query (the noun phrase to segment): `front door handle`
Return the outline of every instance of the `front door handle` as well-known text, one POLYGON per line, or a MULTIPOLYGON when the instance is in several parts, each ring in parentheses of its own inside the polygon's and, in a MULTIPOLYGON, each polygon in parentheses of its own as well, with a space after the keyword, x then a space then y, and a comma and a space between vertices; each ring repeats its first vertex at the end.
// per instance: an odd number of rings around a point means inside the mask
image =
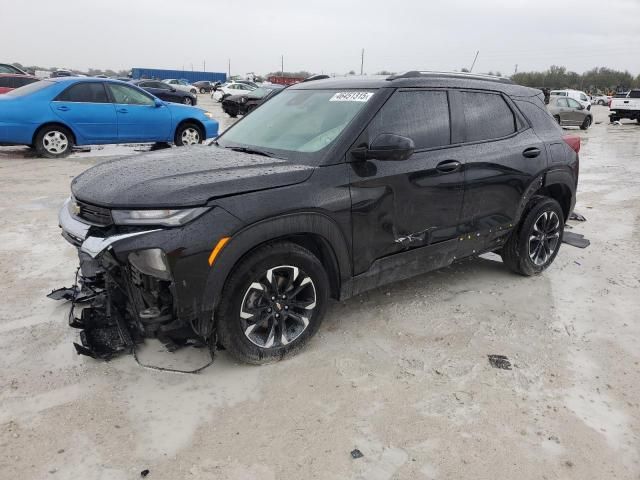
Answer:
POLYGON ((460 169, 461 163, 455 160, 447 160, 437 163, 436 170, 441 173, 451 173, 455 172, 460 169))
POLYGON ((525 149, 522 153, 524 157, 529 158, 534 158, 539 156, 541 152, 539 148, 535 147, 525 149))
POLYGON ((70 110, 70 108, 66 106, 60 106, 56 108, 60 111, 66 111, 70 110))
POLYGON ((116 111, 119 113, 126 113, 124 114, 128 113, 128 110, 123 108, 119 109, 116 111))

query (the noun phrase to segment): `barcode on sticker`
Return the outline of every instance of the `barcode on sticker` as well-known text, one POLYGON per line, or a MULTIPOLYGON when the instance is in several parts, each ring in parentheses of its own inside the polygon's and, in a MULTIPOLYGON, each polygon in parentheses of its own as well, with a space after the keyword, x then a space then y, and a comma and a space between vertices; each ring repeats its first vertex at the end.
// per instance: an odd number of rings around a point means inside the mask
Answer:
POLYGON ((331 102, 337 101, 338 102, 344 101, 355 102, 366 102, 373 96, 373 92, 351 91, 347 92, 339 92, 333 95, 330 99, 331 102))

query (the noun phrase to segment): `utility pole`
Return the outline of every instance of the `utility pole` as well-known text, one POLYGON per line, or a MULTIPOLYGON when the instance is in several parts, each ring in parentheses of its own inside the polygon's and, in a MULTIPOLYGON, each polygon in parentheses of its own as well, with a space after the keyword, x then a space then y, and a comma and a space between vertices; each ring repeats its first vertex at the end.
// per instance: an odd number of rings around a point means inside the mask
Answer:
POLYGON ((518 64, 516 64, 515 67, 514 75, 517 74, 518 70, 518 64))
POLYGON ((360 75, 363 76, 363 72, 364 56, 364 51, 365 53, 364 47, 361 51, 361 68, 360 75))
POLYGON ((231 61, 229 57, 228 62, 228 77, 230 80, 231 74, 231 61))
POLYGON ((469 70, 470 74, 472 72, 474 67, 479 54, 479 49, 476 53, 474 60, 469 70))
POLYGON ((281 55, 281 77, 284 77, 284 57, 285 56, 281 55))

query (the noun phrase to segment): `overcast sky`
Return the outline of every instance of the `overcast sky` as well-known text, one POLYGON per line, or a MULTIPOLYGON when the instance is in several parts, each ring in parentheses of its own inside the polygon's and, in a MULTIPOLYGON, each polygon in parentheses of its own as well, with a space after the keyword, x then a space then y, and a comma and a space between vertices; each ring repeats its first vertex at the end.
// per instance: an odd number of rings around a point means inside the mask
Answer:
POLYGON ((284 55, 284 69, 343 74, 352 69, 359 73, 361 48, 365 49, 364 71, 371 74, 381 70, 401 71, 413 69, 438 70, 458 70, 471 64, 477 49, 480 53, 474 71, 512 73, 518 63, 518 71, 539 70, 557 63, 580 73, 595 66, 607 66, 640 74, 640 0, 375 0, 278 0, 272 1, 242 0, 52 0, 6 0, 0 9, 3 19, 0 31, 0 62, 19 62, 24 64, 85 70, 89 67, 114 70, 144 67, 201 70, 204 62, 208 71, 227 71, 227 62, 230 57, 232 74, 263 73, 280 70, 280 56, 284 55))

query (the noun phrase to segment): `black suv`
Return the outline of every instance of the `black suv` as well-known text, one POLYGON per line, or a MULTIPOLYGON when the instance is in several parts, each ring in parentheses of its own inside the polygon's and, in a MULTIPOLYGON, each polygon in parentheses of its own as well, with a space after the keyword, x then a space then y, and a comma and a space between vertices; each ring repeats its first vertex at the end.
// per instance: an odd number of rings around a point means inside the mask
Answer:
POLYGON ((78 352, 106 358, 120 351, 131 351, 144 337, 155 336, 169 344, 199 341, 214 346, 221 343, 234 357, 254 364, 277 360, 297 351, 318 330, 330 297, 341 300, 373 288, 446 266, 458 260, 491 251, 499 253, 507 267, 522 275, 538 275, 552 263, 560 247, 565 221, 574 206, 578 174, 579 137, 566 137, 546 109, 542 92, 496 78, 470 75, 413 72, 385 78, 319 80, 290 87, 233 125, 210 146, 166 150, 98 164, 72 180, 72 195, 59 214, 64 237, 79 249, 82 290, 76 290, 75 301, 90 299, 80 318, 71 318, 72 325, 83 328, 78 352))

